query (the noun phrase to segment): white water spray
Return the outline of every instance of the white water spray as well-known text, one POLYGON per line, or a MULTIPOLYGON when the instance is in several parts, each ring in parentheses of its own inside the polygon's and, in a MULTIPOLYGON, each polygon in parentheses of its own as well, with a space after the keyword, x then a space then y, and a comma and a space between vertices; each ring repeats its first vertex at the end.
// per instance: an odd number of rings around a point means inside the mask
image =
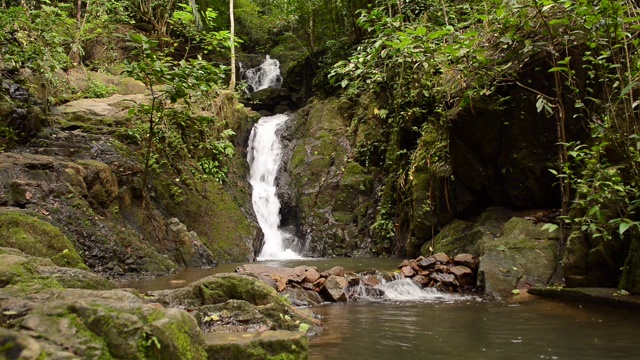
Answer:
POLYGON ((279 68, 280 64, 278 60, 272 59, 267 55, 265 59, 259 67, 253 68, 248 70, 244 73, 244 77, 248 84, 247 91, 249 94, 269 87, 279 87, 282 81, 279 68))
POLYGON ((287 248, 285 242, 294 237, 279 230, 280 218, 279 214, 280 208, 280 203, 277 197, 276 188, 276 176, 281 160, 282 147, 277 136, 278 129, 283 126, 288 117, 283 114, 261 118, 251 132, 247 159, 250 165, 250 182, 253 188, 252 195, 252 201, 254 210, 260 226, 264 234, 264 246, 257 260, 302 258, 292 250, 287 248))

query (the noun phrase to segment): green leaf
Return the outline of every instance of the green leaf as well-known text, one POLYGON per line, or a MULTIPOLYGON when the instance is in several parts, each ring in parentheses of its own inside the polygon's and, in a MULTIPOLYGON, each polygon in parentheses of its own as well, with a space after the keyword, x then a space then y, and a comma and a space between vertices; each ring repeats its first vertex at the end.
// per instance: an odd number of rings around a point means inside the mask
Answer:
POLYGON ((624 221, 626 222, 621 222, 619 226, 619 231, 620 235, 622 235, 635 223, 631 222, 628 222, 624 221))
POLYGON ((311 326, 309 324, 305 323, 301 323, 299 326, 299 331, 304 332, 308 332, 310 330, 311 326))
POLYGON ((552 232, 556 230, 559 226, 556 224, 551 223, 547 223, 542 226, 541 230, 547 230, 550 232, 552 232))
POLYGON ((518 289, 513 289, 512 292, 514 295, 518 295, 520 294, 520 290, 518 289))

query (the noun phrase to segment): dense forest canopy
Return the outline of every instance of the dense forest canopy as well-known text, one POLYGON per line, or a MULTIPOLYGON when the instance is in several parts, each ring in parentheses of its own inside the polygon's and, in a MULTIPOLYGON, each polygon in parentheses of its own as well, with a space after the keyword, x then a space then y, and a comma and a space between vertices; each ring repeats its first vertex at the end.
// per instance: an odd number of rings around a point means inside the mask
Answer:
MULTIPOLYGON (((500 107, 510 102, 507 89, 515 87, 536 96, 536 110, 554 123, 557 130, 557 159, 548 169, 556 177, 561 226, 571 225, 596 237, 625 238, 640 233, 640 220, 637 216, 640 154, 638 120, 640 59, 638 55, 640 20, 638 5, 635 1, 543 0, 489 0, 477 1, 441 0, 310 0, 236 0, 233 5, 239 54, 270 54, 293 62, 311 59, 316 70, 315 90, 318 94, 337 95, 354 100, 375 92, 374 120, 381 123, 385 141, 374 141, 356 150, 358 162, 378 168, 385 178, 374 231, 379 237, 393 239, 402 236, 402 219, 409 217, 410 187, 414 169, 426 166, 436 177, 449 172, 448 135, 451 113, 488 100, 500 107), (521 79, 522 74, 532 71, 540 73, 545 82, 530 84, 521 79), (587 129, 588 137, 570 135, 573 128, 587 129)), ((141 0, 17 1, 3 0, 0 12, 1 76, 14 79, 20 69, 28 69, 40 78, 38 91, 49 105, 92 94, 79 94, 63 87, 58 74, 76 66, 115 73, 126 72, 151 86, 172 85, 166 96, 172 101, 189 100, 190 104, 225 87, 229 76, 230 24, 229 2, 198 0, 141 0), (184 87, 185 78, 192 82, 184 87)), ((423 210, 437 213, 449 206, 436 197, 423 210)), ((427 191, 437 191, 441 185, 432 180, 427 191)), ((228 136, 221 121, 215 134, 228 136)), ((215 164, 201 165, 214 174, 215 164)), ((221 148, 206 151, 225 153, 224 143, 221 148)), ((138 138, 147 137, 141 129, 138 138)))

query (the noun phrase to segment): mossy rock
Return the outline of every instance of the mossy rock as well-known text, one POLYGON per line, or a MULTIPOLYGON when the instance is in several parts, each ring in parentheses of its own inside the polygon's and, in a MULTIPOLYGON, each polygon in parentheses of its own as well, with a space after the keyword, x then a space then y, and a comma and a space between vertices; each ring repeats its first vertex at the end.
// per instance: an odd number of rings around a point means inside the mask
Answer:
POLYGON ((20 332, 0 327, 0 359, 10 359, 33 360, 47 359, 47 355, 44 351, 43 347, 34 339, 20 332))
POLYGON ((484 286, 485 293, 498 298, 509 297, 513 289, 520 289, 530 286, 548 285, 554 282, 559 263, 559 242, 553 233, 546 232, 550 238, 542 239, 526 236, 545 234, 539 231, 540 225, 527 220, 513 218, 503 227, 502 236, 495 238, 488 236, 483 237, 479 244, 481 252, 479 272, 479 283, 484 286))
POLYGON ((192 284, 191 286, 201 299, 203 304, 215 304, 225 302, 230 299, 243 300, 255 305, 266 305, 274 302, 281 301, 275 289, 263 282, 255 278, 245 275, 230 273, 221 273, 200 280, 192 284))
POLYGON ((36 217, 22 211, 9 211, 0 211, 0 231, 3 235, 0 239, 0 246, 15 248, 20 250, 29 255, 48 258, 52 260, 56 265, 66 267, 71 267, 88 270, 88 267, 85 265, 72 244, 67 238, 58 228, 36 217))
POLYGON ((194 318, 183 310, 159 308, 155 306, 145 305, 143 301, 134 295, 121 291, 59 290, 46 290, 33 294, 27 299, 20 297, 11 298, 5 290, 0 290, 0 305, 5 309, 26 309, 10 318, 8 325, 16 329, 25 328, 30 330, 24 333, 36 340, 52 358, 115 359, 156 359, 169 360, 178 359, 203 360, 207 358, 204 349, 204 340, 194 318))
POLYGON ((258 333, 246 334, 241 333, 223 334, 209 334, 205 335, 206 344, 206 349, 210 359, 229 360, 297 360, 308 359, 308 340, 304 332, 284 331, 267 331, 258 333))
MULTIPOLYGON (((470 253, 476 255, 478 254, 477 242, 482 238, 482 231, 473 228, 473 223, 456 219, 444 227, 442 231, 436 235, 433 241, 435 245, 433 249, 433 253, 443 252, 452 256, 461 253, 470 253)), ((427 241, 421 249, 420 253, 424 256, 429 256, 432 252, 428 251, 431 246, 431 241, 427 241)))
POLYGON ((263 282, 253 277, 245 275, 233 273, 221 273, 206 277, 189 285, 188 287, 171 290, 153 291, 148 294, 155 301, 170 306, 181 306, 194 307, 206 305, 222 304, 230 300, 243 300, 254 305, 265 305, 275 302, 282 301, 275 289, 263 282))

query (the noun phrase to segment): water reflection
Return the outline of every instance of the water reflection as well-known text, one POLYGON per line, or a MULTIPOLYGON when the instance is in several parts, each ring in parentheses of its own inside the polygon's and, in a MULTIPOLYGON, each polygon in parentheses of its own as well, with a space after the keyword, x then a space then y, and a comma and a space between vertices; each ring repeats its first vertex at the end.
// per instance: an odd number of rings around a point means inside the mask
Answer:
POLYGON ((640 332, 640 320, 625 311, 586 308, 542 300, 535 300, 520 306, 511 306, 496 302, 481 302, 471 300, 454 303, 397 303, 392 306, 384 303, 353 303, 346 306, 322 306, 313 310, 322 315, 326 330, 323 335, 311 341, 311 360, 348 359, 399 359, 406 358, 457 359, 462 357, 476 359, 635 359, 640 358, 640 344, 637 337, 640 332))

